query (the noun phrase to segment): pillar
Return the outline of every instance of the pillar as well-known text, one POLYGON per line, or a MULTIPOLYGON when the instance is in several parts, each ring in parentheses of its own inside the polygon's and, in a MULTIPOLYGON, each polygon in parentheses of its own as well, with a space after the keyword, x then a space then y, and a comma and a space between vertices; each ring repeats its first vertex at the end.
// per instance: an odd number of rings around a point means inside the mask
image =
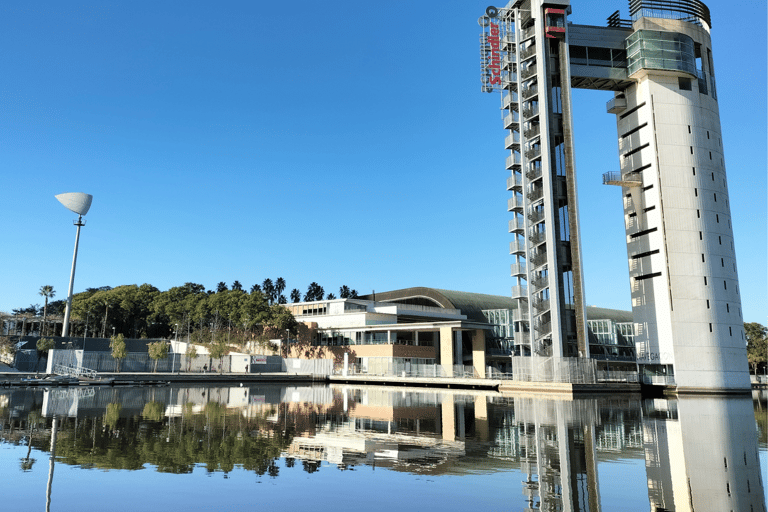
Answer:
POLYGON ((484 379, 486 376, 485 369, 486 371, 485 354, 485 331, 481 329, 477 329, 472 332, 472 359, 475 372, 478 377, 484 379))
POLYGON ((439 353, 440 359, 440 364, 445 367, 449 377, 452 376, 453 372, 454 359, 453 354, 453 329, 450 327, 440 327, 440 349, 439 353))

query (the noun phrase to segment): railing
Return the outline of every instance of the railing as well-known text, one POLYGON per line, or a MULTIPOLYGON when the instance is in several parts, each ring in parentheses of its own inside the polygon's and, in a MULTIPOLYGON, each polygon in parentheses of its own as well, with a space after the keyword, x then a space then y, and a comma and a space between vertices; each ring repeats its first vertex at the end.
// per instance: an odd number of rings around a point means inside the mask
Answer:
POLYGON ((527 177, 529 181, 534 181, 538 179, 542 176, 542 169, 541 167, 537 167, 526 172, 526 177, 527 177))
POLYGON ((528 219, 531 224, 535 224, 544 220, 546 215, 545 211, 541 210, 537 211, 535 210, 528 214, 528 219))
POLYGON ((534 268, 538 267, 547 263, 547 256, 546 252, 542 251, 541 253, 536 253, 532 255, 529 259, 531 264, 534 268))
POLYGON ((510 242, 510 254, 522 253, 526 252, 524 239, 519 241, 515 240, 515 241, 510 242))
POLYGON ((514 188, 518 188, 522 187, 522 176, 518 174, 513 175, 507 178, 507 190, 510 190, 514 188))
POLYGON ((523 80, 525 80, 537 74, 537 66, 533 65, 521 70, 520 75, 523 80))
POLYGON ((642 375, 641 379, 642 383, 649 385, 675 385, 675 381, 674 376, 662 376, 646 375, 642 375))
POLYGON ((527 47, 527 48, 520 52, 520 57, 521 61, 527 59, 532 56, 536 54, 536 49, 535 45, 531 45, 527 47))
POLYGON ((526 273, 526 265, 523 261, 522 263, 515 263, 511 264, 511 275, 514 276, 518 276, 525 275, 526 273))
POLYGON ((523 110, 523 117, 526 119, 533 117, 538 115, 538 108, 527 108, 523 110))
POLYGON ((82 367, 77 367, 58 364, 54 366, 54 373, 58 375, 64 375, 73 377, 80 378, 97 379, 97 371, 82 367))
POLYGON ((526 159, 531 160, 533 160, 540 157, 541 155, 541 150, 540 146, 538 147, 534 147, 531 149, 525 152, 526 159))
POLYGON ((511 291, 511 296, 514 300, 514 298, 518 298, 527 297, 527 286, 512 286, 511 291))
POLYGON ((528 87, 524 87, 522 90, 522 95, 524 99, 527 99, 533 96, 538 94, 538 89, 537 85, 535 85, 528 87))
POLYGON ((506 167, 507 169, 511 169, 515 166, 517 166, 521 165, 521 160, 519 156, 520 155, 514 154, 509 156, 506 159, 506 167))
POLYGON ((508 149, 512 149, 512 146, 520 144, 520 140, 519 136, 515 133, 511 133, 505 137, 505 148, 508 149))
POLYGON ((504 121, 503 121, 505 129, 509 129, 513 126, 519 124, 519 120, 516 118, 518 117, 516 112, 513 112, 504 117, 504 121))
POLYGON ((523 199, 522 197, 518 198, 519 197, 511 197, 508 201, 508 211, 517 210, 517 209, 521 210, 524 208, 523 199))
POLYGON ((542 198, 543 196, 543 187, 534 187, 527 195, 527 199, 528 197, 529 201, 534 202, 542 198))
POLYGON ((529 235, 528 239, 531 243, 531 247, 533 247, 542 243, 546 241, 546 232, 534 232, 529 235))
POLYGON ((537 124, 527 130, 524 130, 524 135, 526 139, 530 139, 539 135, 540 133, 540 125, 537 124))

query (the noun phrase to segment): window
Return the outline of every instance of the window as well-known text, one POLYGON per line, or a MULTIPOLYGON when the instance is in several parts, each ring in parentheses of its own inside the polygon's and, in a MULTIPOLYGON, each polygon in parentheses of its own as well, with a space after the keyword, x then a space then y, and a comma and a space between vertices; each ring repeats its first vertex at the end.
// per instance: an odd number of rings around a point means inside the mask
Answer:
POLYGON ((706 131, 707 137, 707 139, 710 139, 710 135, 709 131, 706 131))
POLYGON ((710 150, 709 155, 709 159, 712 160, 712 155, 710 150))
POLYGON ((695 167, 692 167, 694 177, 696 175, 696 171, 695 167))
POLYGON ((716 222, 719 223, 719 214, 716 214, 716 222))
POLYGON ((706 255, 702 254, 701 255, 702 262, 705 262, 705 256, 706 255))
MULTIPOLYGON (((695 197, 698 197, 698 191, 696 187, 694 190, 695 194, 695 197)), ((697 212, 698 214, 698 209, 697 212)))
POLYGON ((721 267, 724 267, 724 258, 721 258, 721 267))
MULTIPOLYGON (((683 90, 690 91, 692 90, 691 79, 682 77, 678 77, 679 90, 683 90)), ((690 125, 689 127, 689 134, 690 132, 690 125)))
POLYGON ((707 277, 705 276, 703 277, 704 281, 704 284, 706 287, 707 283, 707 277))
POLYGON ((714 201, 717 202, 717 196, 715 192, 714 195, 714 201))
POLYGON ((700 240, 703 240, 703 235, 701 231, 699 232, 700 240))
POLYGON ((714 172, 713 173, 712 171, 711 176, 713 182, 715 180, 714 176, 714 172))
POLYGON ((691 127, 692 126, 688 125, 688 133, 691 134, 691 127))
POLYGON ((712 332, 713 332, 713 330, 712 323, 709 323, 709 331, 712 332))
POLYGON ((726 307, 727 313, 729 313, 729 305, 727 302, 726 307))
POLYGON ((694 147, 690 146, 690 154, 693 154, 694 153, 693 148, 694 147))
POLYGON ((722 245, 721 236, 718 236, 719 244, 722 245))
POLYGON ((707 309, 710 309, 710 301, 708 300, 706 300, 706 303, 707 309))

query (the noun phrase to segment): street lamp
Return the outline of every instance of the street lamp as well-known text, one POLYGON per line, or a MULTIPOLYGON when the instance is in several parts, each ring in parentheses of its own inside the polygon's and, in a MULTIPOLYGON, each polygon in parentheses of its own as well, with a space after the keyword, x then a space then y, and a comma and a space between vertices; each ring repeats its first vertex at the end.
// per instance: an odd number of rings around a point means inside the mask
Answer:
POLYGON ((89 210, 93 196, 89 194, 81 193, 64 193, 55 196, 58 201, 64 206, 71 211, 78 214, 78 219, 73 223, 77 227, 75 244, 69 284, 67 300, 66 304, 62 337, 68 337, 69 333, 69 322, 71 311, 71 307, 73 292, 73 288, 78 248, 79 243, 80 229, 85 223, 82 218, 89 210))
POLYGON ((178 341, 178 323, 177 323, 175 324, 174 324, 176 329, 175 330, 174 341, 178 341))

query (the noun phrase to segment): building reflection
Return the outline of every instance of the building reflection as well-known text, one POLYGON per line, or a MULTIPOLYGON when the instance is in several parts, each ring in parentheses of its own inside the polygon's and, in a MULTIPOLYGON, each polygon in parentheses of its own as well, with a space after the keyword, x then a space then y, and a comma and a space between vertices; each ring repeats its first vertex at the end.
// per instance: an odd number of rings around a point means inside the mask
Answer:
POLYGON ((746 511, 753 512, 765 512, 765 496, 760 467, 753 402, 747 397, 695 396, 682 396, 674 400, 646 400, 643 404, 643 431, 651 511, 700 512, 746 511))
MULTIPOLYGON (((56 388, 49 390, 14 390, 0 394, 3 439, 52 453, 50 460, 85 467, 137 469, 149 464, 165 472, 188 473, 197 465, 225 473, 237 467, 277 477, 281 458, 290 469, 296 461, 310 474, 326 463, 345 471, 361 465, 417 474, 450 475, 508 472, 515 475, 510 480, 510 508, 537 511, 601 512, 599 466, 614 459, 645 459, 650 511, 766 511, 753 404, 749 398, 701 396, 646 400, 634 395, 572 398, 511 395, 465 390, 363 386, 295 386, 265 385, 246 387, 206 387, 56 388), (53 418, 58 418, 59 444, 53 438, 53 418)), ((757 394, 758 405, 765 402, 765 396, 757 394)))

